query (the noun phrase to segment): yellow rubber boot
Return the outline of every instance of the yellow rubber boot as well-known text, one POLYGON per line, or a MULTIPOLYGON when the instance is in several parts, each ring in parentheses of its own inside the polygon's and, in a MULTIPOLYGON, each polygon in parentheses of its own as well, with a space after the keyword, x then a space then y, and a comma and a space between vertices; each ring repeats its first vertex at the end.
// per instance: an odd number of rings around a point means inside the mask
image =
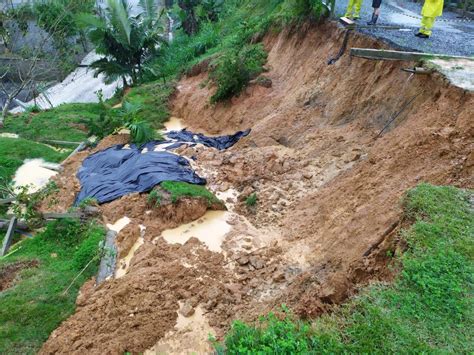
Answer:
POLYGON ((432 32, 432 29, 434 25, 435 19, 435 17, 429 17, 423 16, 421 22, 421 26, 419 32, 428 36, 431 36, 432 32))

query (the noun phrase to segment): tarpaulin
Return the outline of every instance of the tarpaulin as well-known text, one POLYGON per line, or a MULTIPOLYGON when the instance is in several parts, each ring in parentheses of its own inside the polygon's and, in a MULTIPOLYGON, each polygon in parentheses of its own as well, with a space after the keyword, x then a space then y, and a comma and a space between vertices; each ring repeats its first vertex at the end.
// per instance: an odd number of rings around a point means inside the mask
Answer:
POLYGON ((235 144, 242 138, 246 136, 250 133, 250 129, 244 131, 240 131, 232 135, 215 137, 208 137, 202 134, 197 134, 184 129, 179 131, 171 131, 166 134, 169 139, 175 140, 179 142, 185 142, 189 143, 202 144, 208 147, 212 147, 221 150, 227 149, 235 144))
POLYGON ((164 181, 179 181, 202 185, 206 184, 206 180, 200 177, 195 173, 186 159, 177 155, 167 152, 159 152, 151 151, 144 153, 137 148, 122 149, 123 146, 115 146, 94 154, 85 159, 82 166, 77 175, 81 183, 81 190, 76 200, 76 205, 86 198, 94 198, 100 203, 110 202, 127 194, 138 192, 146 192, 152 190, 155 186, 164 181))
POLYGON ((77 175, 81 183, 81 190, 76 200, 77 205, 86 198, 94 198, 101 204, 115 200, 127 194, 139 192, 147 192, 163 181, 179 181, 202 185, 206 184, 206 180, 200 177, 195 173, 186 159, 178 155, 168 152, 184 144, 201 144, 221 150, 229 148, 241 138, 249 134, 250 130, 238 132, 231 136, 208 137, 185 130, 167 132, 167 140, 150 142, 140 147, 133 145, 126 149, 124 145, 118 145, 96 153, 85 159, 82 166, 77 175))

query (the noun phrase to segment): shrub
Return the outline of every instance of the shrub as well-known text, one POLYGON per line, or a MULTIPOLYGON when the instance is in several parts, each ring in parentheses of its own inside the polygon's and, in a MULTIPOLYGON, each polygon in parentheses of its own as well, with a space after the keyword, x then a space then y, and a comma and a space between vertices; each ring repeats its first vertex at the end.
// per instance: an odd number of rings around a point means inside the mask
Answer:
POLYGON ((254 78, 263 71, 263 66, 267 58, 267 54, 260 43, 256 45, 245 45, 239 50, 231 49, 226 52, 216 60, 210 74, 211 78, 217 86, 217 90, 211 98, 211 104, 228 99, 241 93, 250 80, 254 78))
POLYGON ((247 206, 248 207, 252 207, 256 206, 258 198, 256 194, 257 193, 253 193, 246 198, 245 202, 247 206))

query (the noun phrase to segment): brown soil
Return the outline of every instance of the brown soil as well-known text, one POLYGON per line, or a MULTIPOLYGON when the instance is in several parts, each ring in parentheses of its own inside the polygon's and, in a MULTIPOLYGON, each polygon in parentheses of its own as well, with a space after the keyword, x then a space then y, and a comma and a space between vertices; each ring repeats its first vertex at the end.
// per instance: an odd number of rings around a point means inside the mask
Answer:
MULTIPOLYGON (((267 77, 273 82, 271 87, 253 85, 231 103, 209 106, 210 89, 199 85, 207 78, 201 69, 189 73, 195 75, 181 80, 173 104, 173 116, 182 117, 187 126, 195 130, 219 134, 252 127, 252 133, 228 151, 218 152, 200 147, 181 149, 181 154, 197 156, 196 170, 208 178, 210 188, 221 192, 235 187, 241 196, 230 205, 235 212, 229 222, 233 227, 222 246, 224 253, 211 252, 195 238, 182 245, 169 245, 160 237, 162 230, 199 217, 206 211, 201 202, 188 202, 169 211, 148 212, 145 196, 131 195, 102 207, 105 222, 112 223, 126 215, 133 221, 118 237, 120 256, 124 256, 138 238, 138 225, 146 225, 145 242, 136 252, 126 275, 96 287, 90 283, 83 287, 76 312, 55 331, 42 349, 42 353, 141 353, 166 338, 175 325, 180 301, 187 303, 187 309, 203 307, 210 326, 221 337, 234 319, 252 320, 284 302, 303 317, 312 317, 329 310, 355 292, 359 286, 372 280, 392 278, 385 252, 396 249, 401 216, 400 200, 406 190, 421 182, 473 187, 474 157, 474 95, 449 85, 440 75, 412 76, 400 71, 410 63, 371 61, 344 56, 333 66, 327 66, 327 59, 338 52, 344 34, 331 23, 303 33, 270 36, 264 40, 269 53, 267 77), (415 99, 380 138, 374 139, 385 124, 416 94, 415 99), (243 200, 254 192, 258 197, 257 207, 248 208, 243 200)), ((60 179, 62 192, 76 189, 70 178, 80 164, 72 161, 60 179)), ((347 47, 382 47, 374 40, 354 34, 347 47)))
POLYGON ((16 283, 19 273, 24 269, 29 268, 33 268, 38 267, 39 263, 36 259, 31 261, 23 262, 18 262, 10 264, 0 268, 0 292, 4 291, 12 287, 16 283))

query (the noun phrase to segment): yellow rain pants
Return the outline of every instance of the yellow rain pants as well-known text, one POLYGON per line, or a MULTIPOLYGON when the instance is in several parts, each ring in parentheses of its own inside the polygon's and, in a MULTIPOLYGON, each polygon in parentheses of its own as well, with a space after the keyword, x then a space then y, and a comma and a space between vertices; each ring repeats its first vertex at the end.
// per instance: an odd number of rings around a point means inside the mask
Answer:
POLYGON ((431 36, 432 32, 432 29, 435 21, 435 17, 429 17, 423 16, 421 21, 421 25, 419 31, 419 32, 429 36, 431 36))
POLYGON ((349 1, 345 15, 345 17, 356 19, 358 19, 360 16, 360 12, 363 0, 349 0, 349 1))
POLYGON ((421 21, 420 32, 429 36, 431 35, 433 26, 435 21, 436 17, 441 16, 443 11, 444 1, 442 0, 425 0, 425 2, 421 13, 423 17, 421 21))

